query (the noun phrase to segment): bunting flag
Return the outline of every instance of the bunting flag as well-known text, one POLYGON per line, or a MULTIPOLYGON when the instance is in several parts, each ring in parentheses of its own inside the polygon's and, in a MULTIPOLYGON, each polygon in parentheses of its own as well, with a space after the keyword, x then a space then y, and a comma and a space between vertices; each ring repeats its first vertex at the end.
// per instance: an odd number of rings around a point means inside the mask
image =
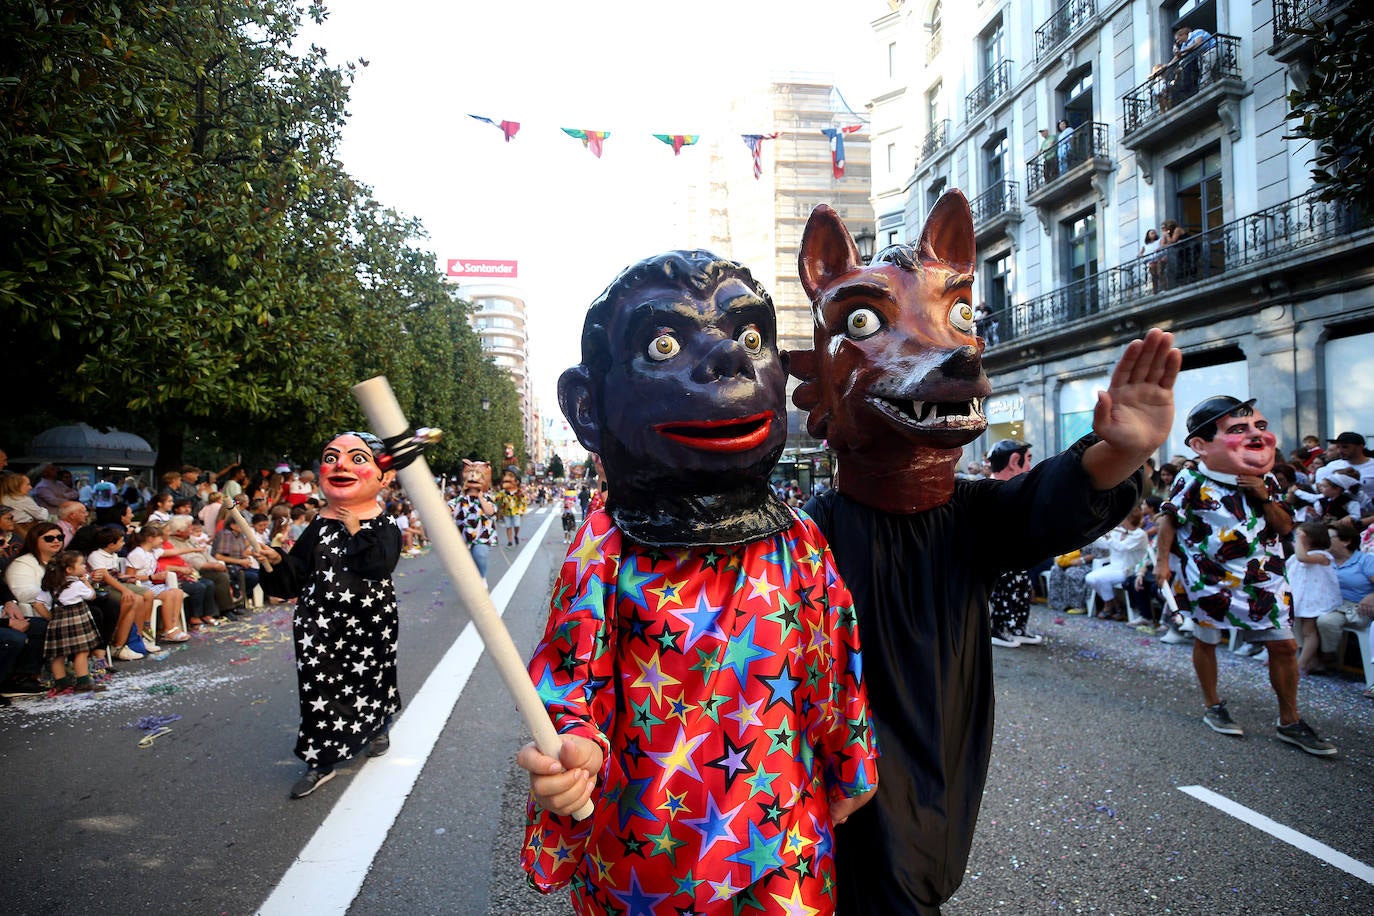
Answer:
POLYGON ((590 131, 575 129, 561 128, 567 135, 581 140, 584 146, 590 150, 595 157, 600 158, 603 150, 603 141, 610 136, 610 131, 590 131))
POLYGON ((830 143, 832 155, 832 170, 834 178, 839 179, 843 178, 845 173, 845 159, 843 135, 861 130, 862 124, 857 124, 838 128, 823 129, 821 132, 830 139, 830 143))
POLYGON ((776 132, 770 134, 749 134, 741 135, 745 143, 751 150, 753 173, 756 180, 760 178, 762 173, 761 156, 761 141, 775 139, 779 136, 776 132))
POLYGON ((470 118, 498 127, 503 133, 507 143, 516 135, 520 128, 520 122, 501 120, 499 122, 489 118, 477 115, 469 114, 470 118))
POLYGON ((682 147, 696 144, 699 139, 699 135, 667 134, 654 134, 655 137, 664 143, 672 146, 675 156, 679 155, 682 147))

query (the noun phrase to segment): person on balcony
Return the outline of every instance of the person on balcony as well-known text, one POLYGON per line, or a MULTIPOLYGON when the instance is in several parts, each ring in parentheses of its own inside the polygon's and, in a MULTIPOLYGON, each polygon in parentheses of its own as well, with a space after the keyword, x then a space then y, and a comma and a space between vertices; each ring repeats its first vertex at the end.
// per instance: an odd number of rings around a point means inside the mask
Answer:
POLYGON ((1215 45, 1215 39, 1212 34, 1204 30, 1181 24, 1175 31, 1174 55, 1169 62, 1169 66, 1176 69, 1177 76, 1174 84, 1175 100, 1191 97, 1199 88, 1203 59, 1210 54, 1215 45))
POLYGON ((1056 148, 1057 134, 1049 129, 1043 127, 1039 129, 1040 141, 1038 158, 1042 161, 1044 182, 1048 182, 1058 175, 1056 157, 1050 154, 1056 148))
POLYGON ((1060 119, 1058 123, 1057 146, 1058 170, 1060 174, 1066 171, 1070 165, 1075 164, 1083 158, 1081 155, 1074 155, 1071 147, 1074 130, 1067 119, 1060 119))

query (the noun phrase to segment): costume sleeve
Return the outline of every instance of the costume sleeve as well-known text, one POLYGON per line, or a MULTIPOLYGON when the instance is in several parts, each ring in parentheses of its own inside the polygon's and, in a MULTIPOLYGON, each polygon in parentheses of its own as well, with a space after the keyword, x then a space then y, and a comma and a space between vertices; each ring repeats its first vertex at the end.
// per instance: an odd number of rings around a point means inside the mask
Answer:
POLYGON ((366 579, 379 580, 388 578, 393 572, 400 558, 402 539, 400 530, 396 524, 387 522, 385 516, 380 516, 369 525, 364 526, 344 542, 345 567, 347 571, 366 579))
MULTIPOLYGON (((595 740, 605 757, 597 786, 603 787, 613 761, 609 740, 615 709, 615 642, 614 595, 619 562, 619 534, 606 514, 591 515, 579 531, 555 583, 545 635, 535 650, 528 670, 558 732, 595 740)), ((521 863, 534 887, 545 893, 567 884, 579 869, 593 818, 581 822, 541 809, 531 797, 527 807, 527 824, 521 863)))
POLYGON ((308 581, 314 567, 314 555, 317 545, 322 521, 318 517, 306 529, 280 563, 274 564, 270 573, 265 567, 261 570, 259 582, 267 595, 283 598, 297 597, 308 581))
POLYGON ((862 658, 857 620, 852 597, 840 577, 830 550, 814 524, 807 519, 806 524, 815 540, 824 547, 821 551, 831 652, 830 681, 830 709, 822 718, 823 728, 819 744, 824 759, 827 796, 831 802, 860 795, 877 785, 877 766, 878 750, 870 722, 867 695, 862 673, 862 658))
POLYGON ((973 503, 978 518, 985 519, 990 533, 1013 531, 1016 536, 1001 538, 985 554, 996 571, 1021 570, 1090 542, 1116 526, 1141 499, 1144 481, 1143 470, 1137 470, 1131 477, 1109 490, 1096 490, 1082 465, 1083 453, 1099 438, 1088 434, 1064 451, 1033 467, 1028 473, 1006 481, 990 481, 975 483, 973 503))

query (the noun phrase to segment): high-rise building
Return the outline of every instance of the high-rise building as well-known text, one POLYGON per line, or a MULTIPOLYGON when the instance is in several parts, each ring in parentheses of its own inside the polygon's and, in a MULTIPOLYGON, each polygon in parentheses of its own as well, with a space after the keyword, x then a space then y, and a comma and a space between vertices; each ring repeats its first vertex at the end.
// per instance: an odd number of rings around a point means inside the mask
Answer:
MULTIPOLYGON (((689 229, 695 244, 744 263, 773 296, 778 316, 779 345, 785 350, 810 349, 813 342, 810 303, 798 279, 797 261, 803 228, 812 209, 821 202, 831 205, 857 232, 874 222, 870 194, 870 147, 865 117, 851 111, 832 81, 796 75, 774 81, 767 90, 736 102, 732 109, 732 120, 763 136, 777 135, 760 141, 760 174, 755 178, 750 151, 740 135, 708 140, 705 173, 688 194, 689 229), (840 131, 845 128, 858 128, 840 135, 844 157, 842 178, 832 157, 832 139, 822 131, 840 131)), ((790 410, 788 449, 780 472, 783 476, 805 478, 829 472, 820 444, 806 434, 804 414, 790 410)))
POLYGON ((915 240, 931 204, 945 188, 961 188, 972 202, 978 253, 976 299, 993 313, 982 326, 994 396, 988 399, 989 433, 971 452, 1008 435, 1032 441, 1043 455, 1063 448, 1089 429, 1095 397, 1127 342, 1154 325, 1173 331, 1184 356, 1176 422, 1162 458, 1188 454, 1180 429, 1189 406, 1214 393, 1258 398, 1287 452, 1307 433, 1326 439, 1345 429, 1374 434, 1374 390, 1353 381, 1374 375, 1374 229, 1350 207, 1317 199, 1310 178, 1313 145, 1293 137, 1286 95, 1310 73, 1313 45, 1301 27, 1313 17, 1353 16, 1357 4, 1335 0, 997 0, 944 5, 941 0, 890 0, 889 11, 871 24, 888 65, 887 84, 872 101, 872 137, 881 154, 873 188, 878 243, 915 240), (1146 237, 1177 223, 1180 240, 1161 249, 1146 237))
POLYGON ((528 327, 524 294, 514 281, 494 279, 475 279, 455 272, 451 263, 448 280, 458 285, 461 296, 474 306, 468 320, 479 338, 483 350, 492 360, 495 365, 509 373, 519 394, 525 449, 531 463, 542 464, 546 459, 544 453, 544 438, 528 368, 528 327))

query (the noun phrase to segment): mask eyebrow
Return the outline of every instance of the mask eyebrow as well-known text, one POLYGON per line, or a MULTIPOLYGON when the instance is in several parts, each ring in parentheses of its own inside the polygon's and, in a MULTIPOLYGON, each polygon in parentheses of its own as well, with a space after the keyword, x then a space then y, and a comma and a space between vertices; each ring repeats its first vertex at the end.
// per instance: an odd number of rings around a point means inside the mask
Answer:
POLYGON ((946 279, 945 288, 946 293, 956 289, 971 288, 974 284, 975 278, 973 274, 956 273, 951 275, 946 279))

